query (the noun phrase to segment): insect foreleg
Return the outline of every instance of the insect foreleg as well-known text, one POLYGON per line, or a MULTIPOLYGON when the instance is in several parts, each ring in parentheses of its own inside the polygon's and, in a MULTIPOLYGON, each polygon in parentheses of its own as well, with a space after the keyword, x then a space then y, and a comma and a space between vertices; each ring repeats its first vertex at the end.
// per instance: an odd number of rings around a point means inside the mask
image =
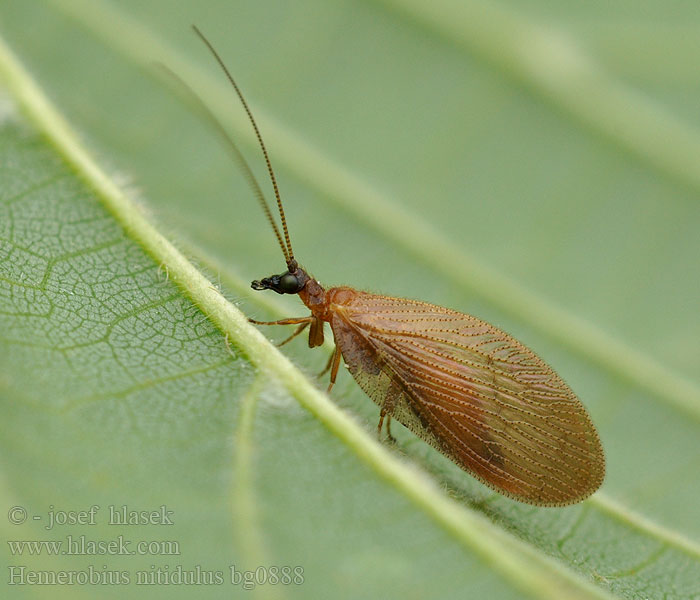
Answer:
POLYGON ((296 337, 305 330, 314 319, 313 315, 308 317, 290 318, 267 322, 259 321, 249 318, 248 321, 254 324, 261 325, 282 325, 299 324, 299 327, 288 337, 276 345, 280 347, 284 345, 296 337))
POLYGON ((312 315, 307 317, 303 317, 283 319, 274 321, 258 321, 250 318, 247 320, 251 323, 259 325, 282 325, 299 324, 306 323, 308 326, 314 318, 312 315))
POLYGON ((298 328, 288 337, 282 341, 277 344, 278 348, 286 344, 293 339, 303 332, 310 323, 307 321, 300 324, 298 328))

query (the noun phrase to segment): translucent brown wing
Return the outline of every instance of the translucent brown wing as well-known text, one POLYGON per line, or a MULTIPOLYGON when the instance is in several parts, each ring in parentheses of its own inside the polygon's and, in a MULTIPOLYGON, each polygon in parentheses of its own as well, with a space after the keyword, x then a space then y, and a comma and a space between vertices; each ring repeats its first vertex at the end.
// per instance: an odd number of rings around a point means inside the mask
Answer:
POLYGON ((577 502, 594 492, 602 482, 605 470, 604 456, 598 435, 582 403, 558 375, 529 349, 504 332, 474 317, 425 303, 359 292, 345 287, 329 290, 332 331, 351 374, 367 394, 398 421, 483 482, 503 493, 522 501, 539 505, 562 505, 577 502))

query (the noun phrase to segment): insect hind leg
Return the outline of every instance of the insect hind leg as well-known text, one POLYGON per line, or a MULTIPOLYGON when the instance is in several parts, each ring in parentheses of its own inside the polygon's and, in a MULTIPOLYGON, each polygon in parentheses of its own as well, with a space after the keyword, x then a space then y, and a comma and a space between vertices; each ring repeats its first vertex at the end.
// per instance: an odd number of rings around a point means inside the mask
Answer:
POLYGON ((385 417, 386 419, 386 426, 387 438, 390 443, 395 444, 396 440, 391 433, 390 425, 394 410, 401 392, 401 388, 397 382, 392 380, 380 409, 380 418, 377 429, 378 438, 381 439, 381 432, 385 417))
POLYGON ((390 428, 391 418, 391 414, 387 413, 382 410, 380 413, 380 419, 377 428, 377 435, 379 440, 381 441, 381 433, 385 417, 386 417, 386 425, 387 439, 390 444, 395 444, 396 440, 391 433, 390 428))

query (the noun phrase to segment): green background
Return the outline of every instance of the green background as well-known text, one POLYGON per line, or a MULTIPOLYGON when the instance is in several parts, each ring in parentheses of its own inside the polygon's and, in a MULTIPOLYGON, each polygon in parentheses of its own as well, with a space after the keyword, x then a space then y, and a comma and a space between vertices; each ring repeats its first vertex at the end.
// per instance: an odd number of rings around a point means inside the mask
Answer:
MULTIPOLYGON (((540 584, 573 573, 582 597, 694 598, 700 591, 700 310, 700 88, 698 80, 700 9, 696 3, 631 2, 545 3, 255 1, 39 2, 5 0, 0 5, 0 33, 115 180, 125 187, 158 229, 184 251, 246 315, 262 319, 305 314, 298 300, 248 292, 248 281, 283 270, 282 256, 248 188, 209 128, 158 75, 154 62, 163 62, 191 83, 229 126, 262 181, 266 172, 235 98, 189 26, 194 22, 209 36, 236 76, 258 118, 280 181, 296 256, 325 285, 339 284, 428 301, 477 315, 514 334, 547 360, 582 398, 600 431, 609 464, 605 484, 593 499, 565 509, 539 509, 494 494, 397 426, 398 447, 387 450, 420 467, 466 510, 484 514, 495 529, 523 540, 545 562, 540 584)), ((145 597, 258 597, 521 598, 522 581, 477 553, 369 467, 358 454, 284 392, 284 383, 257 378, 245 348, 232 339, 230 355, 221 333, 128 234, 32 125, 12 115, 10 89, 0 105, 0 487, 3 506, 24 505, 32 515, 99 505, 149 509, 165 505, 174 513, 175 526, 43 528, 40 522, 2 523, 3 540, 65 539, 66 534, 180 542, 181 556, 120 557, 12 556, 3 543, 3 565, 25 564, 29 569, 84 569, 89 564, 134 572, 164 565, 211 570, 277 565, 304 566, 304 584, 243 590, 235 586, 132 586, 129 592, 145 597)), ((342 371, 332 399, 372 433, 379 410, 342 371)), ((120 586, 11 586, 6 597, 123 597, 120 586)), ((328 349, 310 352, 301 339, 283 349, 310 376, 322 368, 328 349)), ((287 331, 264 331, 279 341, 287 331)))

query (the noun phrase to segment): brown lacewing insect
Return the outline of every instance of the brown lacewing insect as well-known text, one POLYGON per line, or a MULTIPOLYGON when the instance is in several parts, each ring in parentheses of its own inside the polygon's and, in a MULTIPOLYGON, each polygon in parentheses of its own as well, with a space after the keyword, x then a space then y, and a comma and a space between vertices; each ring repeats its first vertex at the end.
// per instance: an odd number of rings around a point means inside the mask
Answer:
POLYGON ((226 139, 272 226, 286 262, 286 271, 252 282, 252 289, 297 295, 311 312, 309 316, 266 322, 249 320, 259 325, 298 325, 284 344, 309 328, 308 345, 312 348, 323 344, 325 323, 329 323, 336 347, 324 372, 330 371, 329 392, 334 384, 342 358, 358 384, 380 408, 378 434, 385 422, 388 436, 392 417, 482 482, 506 496, 534 505, 559 506, 582 501, 601 485, 606 468, 600 439, 582 403, 564 381, 535 353, 503 331, 475 317, 427 303, 364 292, 345 286, 326 289, 299 265, 293 253, 278 186, 262 136, 241 91, 211 43, 194 27, 225 73, 247 113, 262 151, 274 192, 281 223, 281 232, 256 180, 239 151, 210 111, 199 100, 207 115, 226 139))

